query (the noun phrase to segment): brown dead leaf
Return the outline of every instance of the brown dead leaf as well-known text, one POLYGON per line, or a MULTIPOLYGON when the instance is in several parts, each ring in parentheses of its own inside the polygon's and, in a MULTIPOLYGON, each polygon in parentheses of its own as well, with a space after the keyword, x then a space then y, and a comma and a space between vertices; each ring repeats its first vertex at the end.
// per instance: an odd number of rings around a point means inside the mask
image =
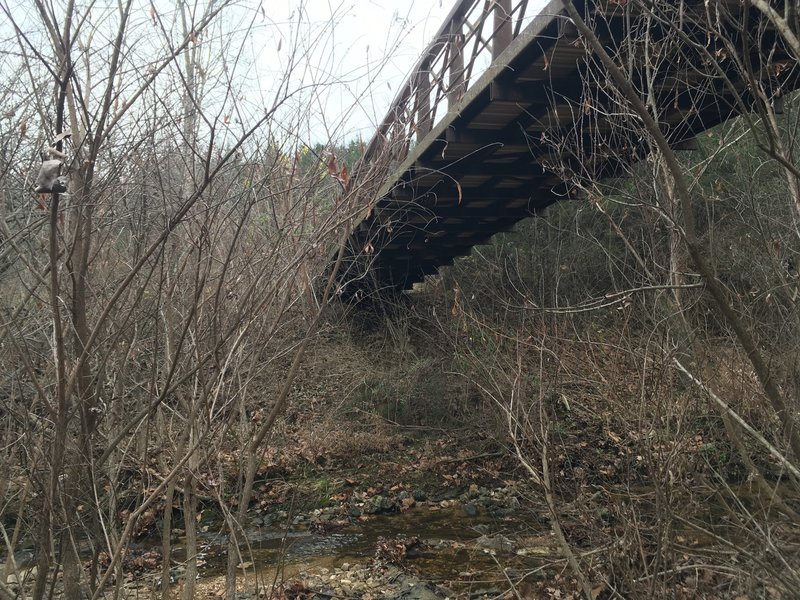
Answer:
POLYGON ((349 181, 349 176, 346 165, 343 164, 341 170, 338 175, 337 177, 345 186, 348 185, 349 181))
POLYGON ((338 169, 335 155, 332 151, 331 155, 327 165, 329 175, 334 176, 338 173, 338 169))

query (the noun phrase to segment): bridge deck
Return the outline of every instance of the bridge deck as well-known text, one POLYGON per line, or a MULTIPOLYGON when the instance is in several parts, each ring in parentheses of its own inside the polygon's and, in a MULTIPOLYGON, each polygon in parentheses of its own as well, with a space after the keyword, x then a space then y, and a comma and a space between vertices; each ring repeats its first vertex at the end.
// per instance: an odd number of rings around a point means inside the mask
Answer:
MULTIPOLYGON (((535 19, 524 17, 525 2, 495 2, 494 29, 490 34, 472 36, 487 48, 496 37, 508 36, 501 50, 495 40, 491 65, 471 83, 465 76, 481 57, 464 62, 463 50, 471 39, 453 28, 475 32, 477 25, 464 21, 462 13, 480 3, 461 1, 398 97, 354 179, 382 176, 384 182, 353 232, 340 280, 347 294, 361 288, 387 287, 404 290, 489 238, 573 193, 564 175, 592 178, 612 177, 650 151, 636 128, 619 127, 620 103, 599 85, 591 85, 592 78, 604 81, 601 70, 591 62, 574 26, 564 15, 561 0, 553 0, 535 19), (450 109, 434 126, 435 108, 446 103, 450 109), (497 18, 497 6, 502 6, 507 22, 497 18), (433 65, 441 57, 439 72, 433 65), (382 160, 383 171, 374 166, 382 160)), ((651 91, 667 136, 675 146, 688 145, 697 134, 743 111, 741 101, 752 102, 746 85, 731 69, 728 81, 701 71, 691 60, 698 52, 688 48, 681 60, 663 60, 634 82, 644 95, 651 91)), ((622 2, 574 2, 593 23, 600 38, 608 47, 619 47, 627 35, 632 18, 622 2)), ((759 24, 760 47, 773 50, 771 65, 786 63, 779 79, 767 73, 765 88, 777 98, 797 85, 797 64, 786 54, 782 55, 776 33, 759 24)), ((703 29, 697 28, 693 42, 713 53, 719 50, 703 29)), ((718 0, 736 16, 741 9, 740 0, 718 0)), ((668 36, 667 30, 653 26, 649 31, 654 40, 668 36)), ((490 22, 486 13, 480 25, 490 22)))

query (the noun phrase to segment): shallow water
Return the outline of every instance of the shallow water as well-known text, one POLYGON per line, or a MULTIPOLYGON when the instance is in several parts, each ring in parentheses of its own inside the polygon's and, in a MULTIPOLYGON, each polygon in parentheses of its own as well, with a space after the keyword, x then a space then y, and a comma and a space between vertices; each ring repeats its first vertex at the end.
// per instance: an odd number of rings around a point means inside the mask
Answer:
MULTIPOLYGON (((401 514, 387 514, 371 516, 326 534, 311 533, 304 524, 292 528, 268 527, 254 527, 248 533, 248 546, 244 558, 246 570, 269 571, 281 565, 288 574, 312 569, 340 567, 343 563, 356 563, 374 556, 379 538, 418 537, 425 544, 420 552, 408 557, 408 561, 429 579, 444 581, 469 579, 473 575, 500 581, 505 568, 529 568, 538 564, 550 553, 547 548, 548 528, 537 523, 532 524, 521 512, 512 516, 494 517, 484 512, 470 517, 458 506, 445 508, 418 507, 401 514), (512 552, 494 552, 476 545, 476 540, 482 536, 503 535, 517 541, 523 534, 528 540, 539 532, 540 547, 512 552)), ((202 558, 206 561, 200 572, 202 577, 212 577, 224 572, 226 561, 226 536, 208 531, 201 534, 202 558)), ((183 546, 176 543, 174 559, 179 562, 184 558, 183 546)))

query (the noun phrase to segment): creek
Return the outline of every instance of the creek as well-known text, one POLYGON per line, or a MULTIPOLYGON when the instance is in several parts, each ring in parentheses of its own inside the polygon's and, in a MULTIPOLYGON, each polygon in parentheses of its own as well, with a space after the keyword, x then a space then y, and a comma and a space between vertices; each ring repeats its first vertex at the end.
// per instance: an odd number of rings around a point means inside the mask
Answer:
MULTIPOLYGON (((383 540, 420 540, 420 544, 413 543, 402 562, 426 581, 449 586, 463 592, 465 588, 493 591, 504 585, 509 578, 519 579, 524 574, 559 559, 547 526, 519 509, 499 515, 484 509, 478 510, 456 503, 442 507, 436 504, 419 506, 402 513, 367 515, 324 533, 316 533, 309 523, 320 523, 313 518, 287 526, 253 526, 248 532, 248 547, 243 553, 246 557, 240 567, 249 574, 255 573, 261 581, 271 582, 278 573, 285 578, 312 573, 334 573, 349 569, 349 565, 363 563, 374 557, 383 540)), ((225 570, 227 537, 212 532, 210 527, 200 534, 203 566, 200 570, 201 579, 218 579, 225 570)), ((174 560, 177 564, 186 557, 180 541, 175 546, 174 560)))

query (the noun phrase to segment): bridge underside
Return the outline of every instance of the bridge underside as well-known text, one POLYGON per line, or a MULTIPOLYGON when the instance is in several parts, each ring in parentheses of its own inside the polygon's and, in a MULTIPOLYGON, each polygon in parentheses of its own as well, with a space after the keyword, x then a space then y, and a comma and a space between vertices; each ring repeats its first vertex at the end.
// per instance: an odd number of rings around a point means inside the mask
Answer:
MULTIPOLYGON (((509 230, 516 222, 541 212, 546 206, 572 195, 575 180, 595 180, 622 174, 651 150, 631 115, 620 115, 622 103, 603 85, 607 79, 593 58, 590 58, 573 23, 559 13, 560 1, 554 2, 515 37, 481 77, 467 91, 452 110, 409 150, 349 239, 348 252, 341 272, 344 293, 388 288, 403 291, 497 233, 509 230)), ((674 148, 689 147, 697 134, 753 107, 756 100, 732 63, 726 72, 710 75, 708 69, 697 69, 698 51, 687 48, 689 41, 697 43, 699 48, 718 53, 706 30, 697 27, 694 40, 688 40, 685 55, 650 65, 651 71, 634 65, 632 81, 643 96, 651 95, 657 108, 658 118, 674 148)), ((618 3, 608 3, 603 10, 594 5, 582 6, 607 48, 620 48, 630 30, 630 15, 618 3)), ((786 71, 766 74, 765 89, 772 90, 775 100, 798 84, 797 64, 791 58, 772 55, 772 65, 786 59, 786 71)), ((773 30, 761 28, 759 46, 772 51, 781 47, 773 30)), ((649 33, 655 43, 671 34, 652 24, 649 33)), ((724 1, 731 11, 740 11, 740 0, 724 1)), ((737 41, 736 23, 731 23, 730 40, 737 41)))

